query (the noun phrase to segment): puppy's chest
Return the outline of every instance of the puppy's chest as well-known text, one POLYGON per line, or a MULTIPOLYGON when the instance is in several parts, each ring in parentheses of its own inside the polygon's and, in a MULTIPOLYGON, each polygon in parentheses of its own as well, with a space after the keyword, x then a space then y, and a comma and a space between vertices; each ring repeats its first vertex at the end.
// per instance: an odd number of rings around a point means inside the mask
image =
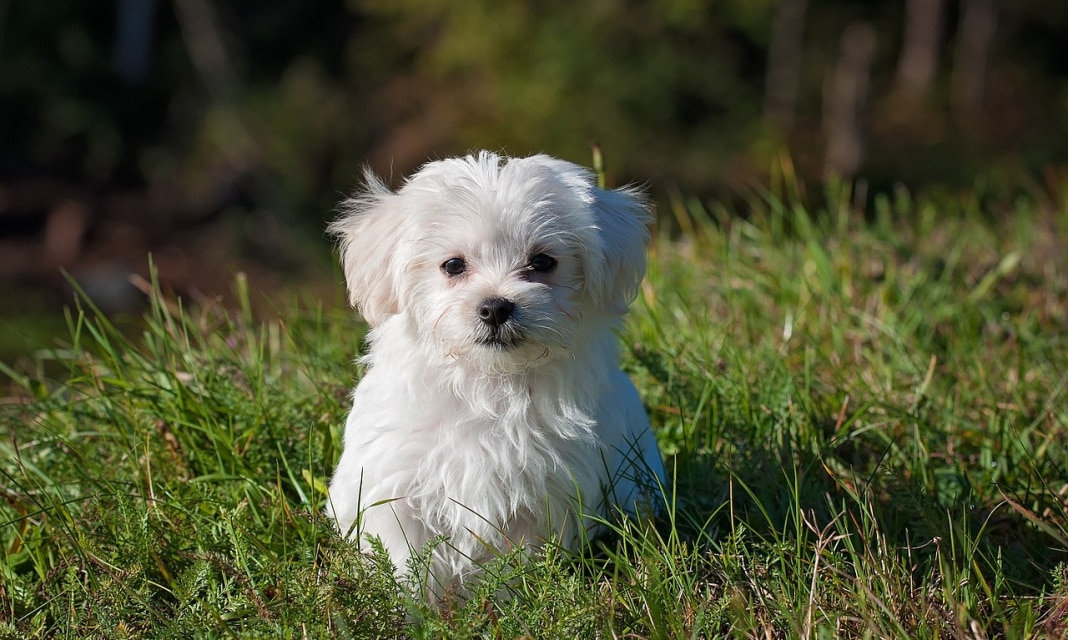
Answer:
POLYGON ((521 512, 541 509, 547 500, 560 500, 580 492, 593 492, 598 486, 597 462, 601 459, 596 440, 580 425, 562 423, 563 417, 553 416, 558 422, 552 423, 532 410, 516 411, 514 406, 510 416, 467 416, 448 424, 440 424, 433 437, 424 442, 426 448, 417 472, 413 476, 410 497, 423 504, 424 510, 435 502, 442 510, 442 505, 455 504, 462 510, 469 509, 495 521, 506 520, 521 512))

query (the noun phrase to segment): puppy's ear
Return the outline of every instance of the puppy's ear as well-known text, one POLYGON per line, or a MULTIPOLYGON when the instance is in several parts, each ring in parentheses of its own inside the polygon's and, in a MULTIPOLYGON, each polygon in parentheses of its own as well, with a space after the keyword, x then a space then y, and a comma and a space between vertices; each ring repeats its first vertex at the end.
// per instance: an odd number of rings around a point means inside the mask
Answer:
POLYGON ((623 314, 634 297, 645 272, 645 250, 649 237, 649 228, 653 219, 649 203, 642 192, 634 188, 625 188, 614 190, 603 190, 594 186, 592 190, 593 196, 592 208, 599 237, 599 250, 586 262, 586 286, 592 300, 608 313, 623 314))
POLYGON ((362 190, 339 204, 341 216, 329 225, 328 232, 338 239, 341 263, 347 286, 350 304, 358 309, 366 321, 373 327, 399 311, 401 273, 404 268, 404 258, 400 255, 407 224, 396 194, 369 169, 364 172, 365 185, 362 190))

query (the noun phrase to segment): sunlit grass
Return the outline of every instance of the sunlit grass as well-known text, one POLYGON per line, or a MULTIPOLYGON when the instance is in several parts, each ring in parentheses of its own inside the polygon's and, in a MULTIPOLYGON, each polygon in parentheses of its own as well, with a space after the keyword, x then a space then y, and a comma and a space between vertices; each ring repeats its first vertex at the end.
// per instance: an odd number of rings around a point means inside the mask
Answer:
POLYGON ((237 280, 238 310, 190 309, 157 295, 140 336, 129 337, 84 306, 68 313, 69 344, 37 355, 41 363, 8 373, 15 381, 2 406, 4 436, 0 441, 0 637, 764 637, 1023 637, 1062 634, 1068 613, 1068 264, 1064 212, 1045 211, 1031 200, 986 203, 970 195, 917 200, 904 193, 877 198, 867 217, 851 210, 854 194, 830 188, 826 211, 807 212, 788 193, 757 194, 738 212, 682 200, 669 209, 651 252, 649 273, 622 339, 625 366, 641 390, 673 476, 660 522, 616 522, 606 543, 572 558, 551 547, 533 557, 507 556, 494 561, 472 599, 433 609, 392 580, 385 557, 366 558, 337 537, 321 514, 325 484, 340 450, 340 434, 363 328, 349 310, 296 305, 271 322, 253 321, 246 285, 237 280))

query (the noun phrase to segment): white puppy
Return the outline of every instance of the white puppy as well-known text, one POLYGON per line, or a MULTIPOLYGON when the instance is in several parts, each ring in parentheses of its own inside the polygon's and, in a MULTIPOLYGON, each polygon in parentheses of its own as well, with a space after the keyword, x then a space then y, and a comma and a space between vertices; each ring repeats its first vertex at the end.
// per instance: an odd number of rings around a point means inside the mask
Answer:
POLYGON ((369 172, 364 192, 342 203, 343 215, 330 228, 340 239, 341 260, 351 298, 371 327, 365 374, 355 391, 344 434, 344 450, 331 483, 328 512, 342 532, 366 545, 368 536, 378 536, 401 574, 416 572, 433 595, 464 590, 464 583, 493 555, 516 546, 534 547, 551 536, 571 550, 617 507, 632 512, 657 500, 651 495, 663 482, 663 465, 638 393, 619 367, 615 333, 644 273, 649 208, 636 190, 599 190, 589 170, 543 155, 514 160, 483 152, 470 156, 428 163, 395 193, 369 172), (409 560, 428 543, 435 543, 422 567, 409 560))

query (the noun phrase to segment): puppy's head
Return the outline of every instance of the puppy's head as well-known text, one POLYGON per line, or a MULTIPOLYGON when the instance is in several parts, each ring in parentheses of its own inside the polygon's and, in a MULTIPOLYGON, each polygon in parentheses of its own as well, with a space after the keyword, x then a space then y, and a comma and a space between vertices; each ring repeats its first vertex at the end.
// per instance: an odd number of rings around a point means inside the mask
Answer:
POLYGON ((329 229, 340 238, 341 258, 351 300, 373 327, 400 314, 422 341, 455 358, 524 366, 571 352, 587 324, 624 313, 645 271, 644 249, 651 217, 644 199, 635 190, 599 190, 590 172, 576 165, 543 155, 511 160, 484 151, 478 155, 428 163, 395 193, 368 172, 365 191, 342 203, 343 214, 329 229))

